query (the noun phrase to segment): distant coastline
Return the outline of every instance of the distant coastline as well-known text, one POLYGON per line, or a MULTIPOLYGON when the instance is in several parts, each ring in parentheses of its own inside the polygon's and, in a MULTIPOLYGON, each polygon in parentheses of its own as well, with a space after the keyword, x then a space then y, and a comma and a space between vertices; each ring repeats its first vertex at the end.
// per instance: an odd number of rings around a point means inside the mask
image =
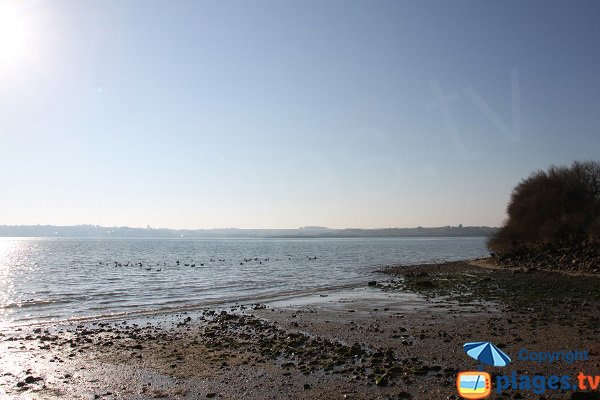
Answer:
POLYGON ((433 227, 399 228, 359 229, 352 228, 338 229, 311 226, 294 229, 240 229, 236 228, 214 229, 177 229, 157 228, 106 227, 94 225, 58 226, 52 225, 0 225, 0 237, 69 237, 128 238, 364 238, 375 237, 379 238, 388 237, 477 237, 481 236, 488 237, 496 232, 498 228, 483 226, 455 226, 433 227))

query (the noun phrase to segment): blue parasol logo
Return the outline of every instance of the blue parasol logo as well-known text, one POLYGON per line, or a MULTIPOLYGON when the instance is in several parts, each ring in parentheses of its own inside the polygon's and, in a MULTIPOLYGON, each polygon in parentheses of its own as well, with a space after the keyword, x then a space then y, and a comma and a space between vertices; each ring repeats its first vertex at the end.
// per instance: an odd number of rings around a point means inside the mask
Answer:
POLYGON ((471 357, 477 360, 481 363, 493 366, 503 367, 507 365, 511 362, 511 358, 496 346, 490 342, 472 342, 468 343, 465 343, 463 347, 464 351, 471 357))

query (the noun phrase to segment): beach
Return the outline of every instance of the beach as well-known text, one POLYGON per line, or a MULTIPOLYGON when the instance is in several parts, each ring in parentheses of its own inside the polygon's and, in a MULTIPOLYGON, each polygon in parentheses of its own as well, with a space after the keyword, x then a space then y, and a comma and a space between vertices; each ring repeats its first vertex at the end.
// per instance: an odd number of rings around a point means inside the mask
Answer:
MULTIPOLYGON (((544 271, 495 268, 490 260, 438 264, 389 267, 373 274, 373 280, 353 287, 326 289, 253 302, 221 304, 201 309, 169 314, 141 315, 129 320, 117 319, 92 320, 54 326, 32 327, 4 330, 0 336, 0 385, 6 398, 140 399, 155 398, 294 399, 457 399, 456 376, 458 372, 477 369, 478 363, 462 352, 464 342, 491 341, 514 358, 513 367, 485 367, 492 375, 517 371, 521 374, 539 375, 564 374, 575 376, 582 370, 591 375, 600 373, 600 347, 597 340, 600 330, 600 279, 595 275, 575 276, 544 271), (569 363, 540 363, 515 359, 523 347, 529 351, 586 350, 590 358, 569 363)), ((494 392, 490 398, 597 398, 597 392, 590 394, 557 391, 538 394, 531 391, 507 389, 500 395, 494 392)))

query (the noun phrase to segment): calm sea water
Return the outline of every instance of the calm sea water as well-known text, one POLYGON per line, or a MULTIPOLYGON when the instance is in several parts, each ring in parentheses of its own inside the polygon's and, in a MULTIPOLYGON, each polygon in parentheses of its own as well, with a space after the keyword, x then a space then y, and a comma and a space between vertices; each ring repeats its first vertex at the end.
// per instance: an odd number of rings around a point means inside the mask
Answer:
POLYGON ((408 264, 466 259, 486 256, 485 238, 380 238, 358 239, 202 239, 196 240, 174 239, 26 239, 0 238, 0 327, 68 319, 184 307, 219 300, 229 300, 364 282, 374 278, 372 272, 379 267, 390 264, 408 264))

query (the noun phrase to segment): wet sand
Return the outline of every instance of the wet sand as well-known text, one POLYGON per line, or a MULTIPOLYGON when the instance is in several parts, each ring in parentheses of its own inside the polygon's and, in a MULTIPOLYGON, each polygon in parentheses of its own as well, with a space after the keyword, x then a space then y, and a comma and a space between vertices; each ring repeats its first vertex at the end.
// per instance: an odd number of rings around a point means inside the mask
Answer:
MULTIPOLYGON (((433 265, 391 267, 370 277, 378 283, 355 288, 342 288, 252 303, 231 304, 167 315, 138 316, 134 319, 106 320, 56 326, 30 327, 0 333, 0 398, 135 399, 169 398, 274 399, 456 399, 456 374, 460 371, 477 369, 478 363, 463 353, 462 344, 471 341, 492 341, 513 357, 513 364, 504 368, 486 367, 491 374, 568 374, 574 377, 581 371, 600 376, 600 280, 598 276, 570 276, 558 273, 496 269, 486 259, 475 263, 461 262, 433 265), (588 350, 591 358, 584 362, 544 364, 515 360, 522 347, 533 351, 588 350)), ((506 391, 500 396, 494 393, 490 398, 561 399, 597 399, 596 393, 586 395, 555 391, 539 395, 526 391, 506 391)))

